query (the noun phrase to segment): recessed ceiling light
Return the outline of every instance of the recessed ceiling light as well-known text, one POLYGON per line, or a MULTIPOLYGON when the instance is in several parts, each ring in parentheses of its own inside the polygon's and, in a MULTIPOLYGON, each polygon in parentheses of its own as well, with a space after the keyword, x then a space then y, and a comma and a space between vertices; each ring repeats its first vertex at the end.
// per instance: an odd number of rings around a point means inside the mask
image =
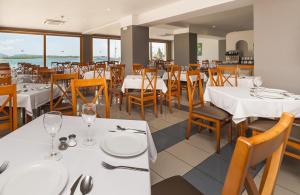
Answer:
POLYGON ((216 25, 212 25, 213 30, 215 27, 216 29, 216 25))
POLYGON ((111 11, 111 8, 106 8, 106 11, 109 11, 107 12, 111 11))

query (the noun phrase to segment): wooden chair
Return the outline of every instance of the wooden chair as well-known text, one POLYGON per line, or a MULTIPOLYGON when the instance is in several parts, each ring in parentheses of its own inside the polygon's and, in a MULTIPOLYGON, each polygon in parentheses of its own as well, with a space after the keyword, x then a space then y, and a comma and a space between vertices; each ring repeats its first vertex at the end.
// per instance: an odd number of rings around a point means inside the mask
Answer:
POLYGON ((6 131, 8 130, 13 131, 16 129, 17 129, 17 124, 18 120, 17 115, 17 103, 16 88, 16 84, 12 85, 0 86, 0 96, 2 96, 3 100, 1 101, 0 114, 0 130, 1 132, 6 131))
POLYGON ((49 69, 46 67, 40 67, 39 69, 38 67, 37 74, 37 78, 38 76, 37 82, 40 83, 44 83, 46 84, 51 82, 51 75, 55 73, 55 71, 51 69, 49 69))
POLYGON ((95 64, 94 67, 94 78, 105 78, 106 64, 95 64))
POLYGON ((63 113, 61 114, 68 115, 73 115, 72 99, 71 94, 71 81, 75 79, 78 79, 78 73, 74 73, 72 74, 53 74, 51 78, 51 85, 50 104, 50 111, 59 111, 63 113), (54 92, 55 88, 58 88, 59 92, 62 95, 58 98, 55 98, 55 96, 54 92))
MULTIPOLYGON (((99 79, 75 79, 71 81, 72 100, 73 114, 75 117, 77 114, 77 96, 79 96, 79 98, 84 104, 91 103, 98 104, 99 102, 99 97, 104 91, 105 109, 105 118, 110 118, 110 110, 108 98, 108 94, 106 80, 103 78, 99 79), (94 87, 99 88, 95 91, 95 95, 91 101, 90 101, 81 93, 80 89, 82 88, 86 88, 89 87, 94 87)), ((101 113, 97 112, 97 116, 99 117, 101 113)))
POLYGON ((210 68, 208 69, 209 77, 210 86, 221 86, 220 77, 220 76, 219 72, 217 68, 210 68))
POLYGON ((9 63, 0 63, 0 70, 3 69, 10 69, 10 67, 9 63))
POLYGON ((134 75, 141 75, 142 74, 143 66, 142 64, 133 64, 132 66, 132 70, 134 75))
POLYGON ((200 70, 200 66, 202 65, 199 64, 189 64, 188 66, 188 70, 200 70))
POLYGON ((144 108, 145 107, 151 106, 153 105, 155 115, 157 118, 157 94, 156 89, 157 73, 157 69, 155 68, 146 68, 143 70, 141 91, 139 92, 134 92, 128 95, 128 111, 130 115, 131 113, 131 108, 132 104, 135 104, 141 106, 141 116, 143 120, 145 119, 144 108))
POLYGON ((254 65, 238 65, 238 76, 242 75, 243 72, 245 72, 248 74, 246 75, 253 76, 254 74, 254 65))
MULTIPOLYGON (((177 65, 170 65, 172 66, 168 69, 167 70, 168 77, 167 84, 168 89, 167 93, 164 94, 164 100, 169 103, 169 110, 172 114, 172 100, 175 98, 177 98, 177 103, 179 111, 180 109, 180 105, 181 91, 180 93, 181 87, 181 83, 180 79, 181 71, 181 67, 177 65)), ((161 105, 162 107, 162 104, 161 105)), ((161 109, 162 111, 162 108, 161 109)))
MULTIPOLYGON (((216 134, 216 152, 219 153, 220 151, 220 137, 221 125, 231 121, 230 116, 228 113, 216 107, 208 105, 209 104, 204 104, 203 91, 202 81, 200 75, 200 70, 195 70, 193 71, 187 71, 187 80, 189 103, 189 114, 188 127, 186 131, 186 139, 189 139, 191 132, 192 125, 193 123, 201 127, 204 127, 215 132, 216 134), (198 93, 199 101, 194 98, 198 93), (210 122, 209 125, 202 121, 210 122), (210 124, 215 124, 213 125, 210 124)), ((228 142, 231 142, 231 126, 228 130, 228 142)))
POLYGON ((5 69, 4 67, 0 69, 0 77, 11 77, 11 71, 10 67, 6 68, 5 69))
POLYGON ((124 80, 124 72, 123 67, 119 66, 115 66, 110 68, 110 86, 109 90, 110 96, 110 105, 112 104, 112 100, 114 96, 119 99, 119 109, 121 110, 123 99, 123 93, 121 90, 122 85, 124 80))
POLYGON ((221 86, 225 86, 223 85, 228 84, 230 86, 238 86, 237 80, 238 76, 237 66, 218 66, 217 69, 218 69, 218 73, 220 78, 221 86), (231 80, 234 79, 234 82, 231 80))
POLYGON ((11 85, 12 80, 11 77, 12 76, 8 76, 4 77, 0 77, 0 86, 7 85, 11 85))
MULTIPOLYGON (((292 127, 290 135, 287 142, 287 147, 285 153, 285 155, 296 159, 300 160, 300 122, 296 120, 292 127)), ((265 132, 272 127, 278 122, 277 120, 265 119, 261 118, 252 122, 248 125, 248 129, 252 130, 252 134, 255 135, 265 132)))
POLYGON ((209 60, 202 60, 201 68, 207 69, 208 67, 209 69, 209 60))
MULTIPOLYGON (((290 131, 293 120, 293 115, 285 113, 282 116, 280 121, 274 127, 262 134, 250 138, 240 137, 238 138, 225 181, 222 193, 222 195, 240 195, 245 185, 248 194, 259 195, 272 195, 276 184, 277 175, 279 171, 288 136, 290 131), (252 176, 249 171, 251 168, 266 159, 266 164, 260 185, 258 190, 252 176)), ((174 195, 203 195, 198 190, 189 183, 181 176, 174 176, 158 183, 152 186, 151 193, 153 195, 171 194, 174 195)))
POLYGON ((77 66, 77 70, 79 74, 79 78, 84 78, 84 74, 89 71, 89 65, 87 64, 78 64, 77 66))

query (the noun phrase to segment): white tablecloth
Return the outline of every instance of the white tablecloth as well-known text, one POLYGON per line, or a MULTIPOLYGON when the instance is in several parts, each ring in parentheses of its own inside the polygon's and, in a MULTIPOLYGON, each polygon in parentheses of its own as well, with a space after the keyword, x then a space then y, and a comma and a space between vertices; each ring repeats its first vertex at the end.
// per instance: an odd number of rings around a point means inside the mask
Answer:
MULTIPOLYGON (((186 71, 182 71, 180 75, 180 81, 185 82, 187 82, 186 73, 186 71)), ((200 75, 202 80, 203 78, 204 82, 207 82, 208 78, 207 78, 206 74, 201 72, 200 75)), ((163 80, 167 80, 168 78, 168 73, 166 72, 165 71, 162 77, 163 80)))
MULTIPOLYGON (((127 75, 124 80, 122 87, 122 92, 125 93, 125 90, 128 89, 141 89, 142 85, 142 76, 140 75, 127 75)), ((164 93, 168 92, 167 91, 167 87, 165 83, 162 78, 157 78, 156 87, 157 90, 161 90, 164 93)), ((145 88, 147 86, 147 82, 146 84, 145 88)))
POLYGON ((233 115, 232 120, 236 123, 242 122, 248 117, 264 117, 268 118, 279 117, 281 116, 282 112, 288 112, 292 113, 296 115, 296 117, 300 117, 300 100, 284 99, 258 99, 260 98, 250 96, 250 92, 249 88, 237 87, 212 87, 210 86, 206 88, 204 96, 205 101, 211 102, 218 107, 228 112, 233 115))
MULTIPOLYGON (((90 72, 86 72, 84 75, 84 79, 90 79, 94 78, 94 71, 89 71, 90 72)), ((105 71, 105 76, 106 80, 110 80, 110 72, 109 71, 105 71)), ((99 75, 98 71, 97 73, 96 71, 96 76, 99 75)))
MULTIPOLYGON (((17 107, 24 108, 25 108, 27 114, 31 116, 33 115, 33 110, 38 108, 43 105, 51 101, 50 100, 51 89, 49 84, 47 90, 46 88, 40 89, 41 87, 45 87, 48 85, 44 84, 28 83, 24 83, 22 84, 17 84, 17 91, 26 89, 29 91, 25 92, 21 92, 17 93, 17 107), (26 84, 26 88, 22 87, 26 84)), ((54 96, 55 98, 60 96, 60 90, 56 87, 54 87, 54 96)), ((5 97, 6 96, 0 96, 0 102, 4 101, 5 97)))
MULTIPOLYGON (((253 82, 253 77, 251 76, 246 76, 242 77, 238 77, 237 81, 238 87, 242 87, 249 88, 254 87, 253 82)), ((233 78, 229 78, 228 80, 234 85, 235 83, 235 79, 233 78)), ((210 79, 208 79, 206 86, 206 87, 211 86, 210 79)), ((229 86, 231 85, 227 82, 226 81, 225 86, 229 86)))
MULTIPOLYGON (((97 143, 100 143, 108 132, 108 130, 116 130, 116 125, 120 125, 126 127, 132 127, 148 131, 148 137, 141 134, 135 134, 148 143, 148 151, 134 158, 117 158, 106 154, 99 148, 99 144, 88 147, 82 145, 82 141, 85 137, 87 127, 80 117, 76 117, 64 116, 62 128, 57 138, 63 136, 67 136, 73 133, 77 135, 78 146, 61 151, 63 157, 60 161, 67 169, 69 173, 69 180, 65 189, 62 195, 69 195, 71 186, 80 174, 93 176, 94 182, 94 186, 89 195, 98 195, 102 194, 109 195, 118 195, 122 194, 139 195, 151 195, 150 172, 146 172, 127 170, 108 170, 102 167, 101 162, 103 161, 115 165, 125 165, 145 168, 149 168, 149 156, 155 159, 157 154, 147 122, 143 121, 107 119, 96 119, 95 124, 92 126, 97 143)), ((29 163, 42 160, 50 153, 50 137, 44 130, 41 116, 35 120, 20 128, 0 140, 0 161, 9 160, 10 164, 8 170, 1 175, 0 180, 0 189, 3 184, 7 174, 16 167, 29 163)), ((75 194, 80 195, 79 185, 75 194)))

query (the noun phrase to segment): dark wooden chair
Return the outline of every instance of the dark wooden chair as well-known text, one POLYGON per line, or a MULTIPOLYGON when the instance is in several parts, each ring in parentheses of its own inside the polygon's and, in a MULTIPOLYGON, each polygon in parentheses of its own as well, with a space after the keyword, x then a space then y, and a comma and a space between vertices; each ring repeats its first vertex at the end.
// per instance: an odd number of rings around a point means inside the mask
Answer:
POLYGON ((132 71, 134 75, 141 75, 142 74, 143 66, 142 64, 133 64, 132 67, 132 71))
MULTIPOLYGON (((189 114, 188 127, 186 131, 186 139, 189 139, 191 132, 192 125, 193 123, 201 127, 208 128, 216 133, 216 152, 219 153, 220 151, 220 137, 221 125, 226 123, 231 122, 231 116, 226 112, 214 106, 209 105, 204 103, 202 82, 199 69, 192 71, 187 71, 187 84, 188 88, 189 106, 189 114), (198 95, 198 100, 195 99, 196 95, 198 95), (210 122, 210 124, 206 123, 202 121, 210 122)), ((228 142, 231 142, 231 125, 228 131, 228 142)))
POLYGON ((121 111, 123 99, 123 93, 121 90, 122 85, 124 80, 124 70, 122 66, 114 66, 110 68, 110 85, 109 89, 110 99, 110 104, 111 106, 113 97, 116 97, 119 101, 119 108, 121 111))
MULTIPOLYGON (((236 145, 227 174, 223 188, 222 195, 240 195, 245 186, 248 194, 259 195, 272 195, 276 184, 276 181, 281 164, 283 155, 294 118, 292 114, 284 113, 278 123, 268 131, 259 135, 250 138, 240 137, 238 139, 236 145), (250 172, 251 168, 266 159, 266 164, 260 185, 258 190, 250 172)), ((158 183, 152 186, 151 193, 153 195, 203 195, 198 190, 189 183, 181 176, 174 176, 158 183)))
POLYGON ((237 87, 238 85, 237 79, 238 77, 238 70, 237 66, 225 66, 221 65, 223 66, 218 66, 217 68, 221 84, 221 86, 225 86, 225 84, 228 84, 228 86, 233 86, 237 87))
POLYGON ((94 78, 105 78, 106 64, 95 64, 94 67, 94 78))

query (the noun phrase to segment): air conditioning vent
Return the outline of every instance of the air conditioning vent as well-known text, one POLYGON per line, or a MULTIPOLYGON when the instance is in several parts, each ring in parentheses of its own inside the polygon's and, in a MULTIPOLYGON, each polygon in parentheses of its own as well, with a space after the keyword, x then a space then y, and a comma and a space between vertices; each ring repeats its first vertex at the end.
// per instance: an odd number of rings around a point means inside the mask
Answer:
POLYGON ((67 21, 63 20, 64 16, 61 16, 61 19, 46 19, 44 22, 44 24, 51 25, 62 25, 67 21))

